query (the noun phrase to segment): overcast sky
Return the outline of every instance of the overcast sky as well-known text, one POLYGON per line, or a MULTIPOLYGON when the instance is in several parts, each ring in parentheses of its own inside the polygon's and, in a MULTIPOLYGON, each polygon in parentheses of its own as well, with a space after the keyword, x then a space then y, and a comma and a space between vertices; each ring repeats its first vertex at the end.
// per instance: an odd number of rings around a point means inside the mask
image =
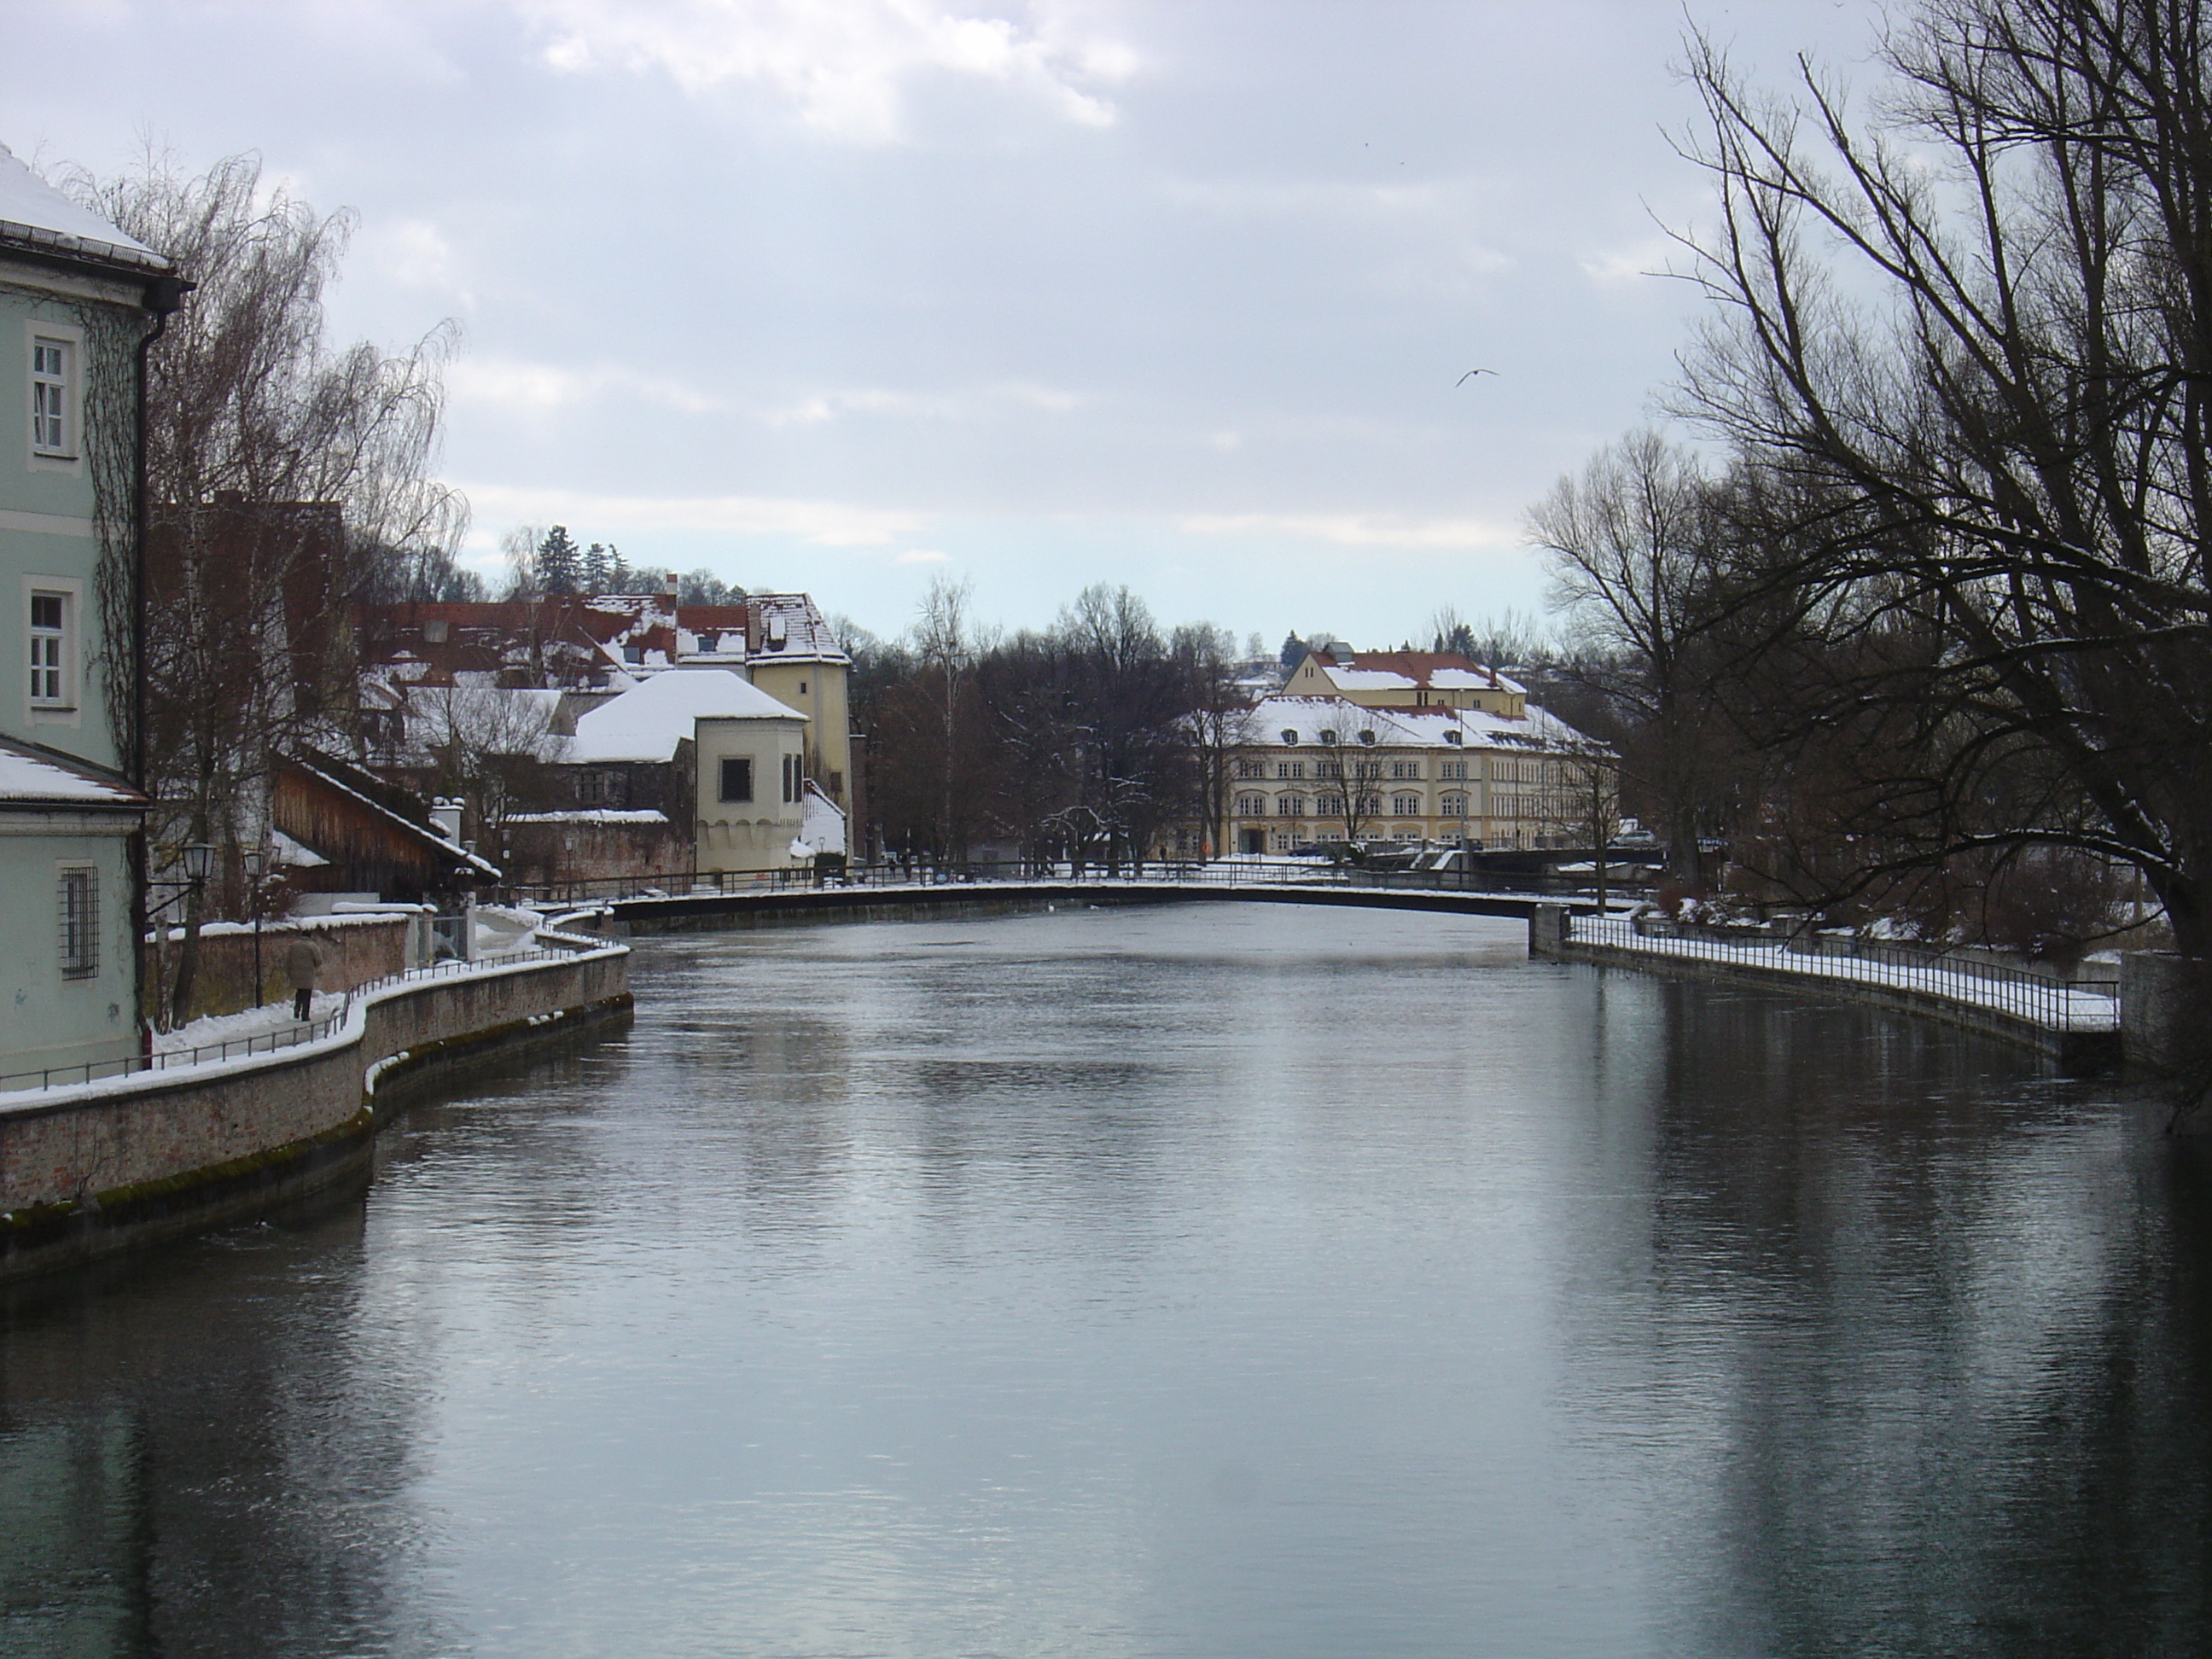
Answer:
MULTIPOLYGON (((1128 582, 1170 623, 1202 618, 1268 637, 1324 627, 1370 647, 1417 636, 1440 604, 1472 616, 1541 607, 1541 565, 1521 544, 1525 507, 1595 447, 1650 416, 1696 301, 1664 276, 1664 234, 1704 213, 1703 183, 1667 146, 1693 103, 1671 71, 1686 15, 1674 0, 960 4, 944 0, 514 0, 510 3, 114 3, 9 8, 0 60, 0 139, 36 165, 118 169, 149 137, 195 166, 247 149, 316 207, 361 215, 333 325, 392 346, 458 319, 445 471, 472 501, 477 558, 517 522, 566 522, 580 540, 614 540, 635 563, 708 568, 747 586, 801 588, 882 633, 900 631, 933 574, 972 579, 978 615, 1011 625, 1042 623, 1086 583, 1128 582)), ((1807 48, 1862 80, 1877 8, 1868 0, 1692 3, 1688 11, 1772 80, 1807 48)))

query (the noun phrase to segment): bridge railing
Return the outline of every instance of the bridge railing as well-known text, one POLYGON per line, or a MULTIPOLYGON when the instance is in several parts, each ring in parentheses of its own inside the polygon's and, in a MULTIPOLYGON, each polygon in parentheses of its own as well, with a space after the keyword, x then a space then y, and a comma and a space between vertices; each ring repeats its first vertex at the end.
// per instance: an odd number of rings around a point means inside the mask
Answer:
MULTIPOLYGON (((1509 894, 1575 899, 1592 897, 1595 886, 1588 874, 1536 874, 1470 870, 1446 871, 1380 870, 1322 862, 1275 863, 1152 860, 1108 866, 1058 861, 1002 861, 938 868, 918 863, 882 863, 821 873, 804 868, 752 872, 679 872, 514 886, 498 890, 498 902, 555 906, 629 900, 789 892, 823 887, 901 887, 1069 881, 1105 886, 1140 883, 1211 887, 1306 885, 1359 886, 1423 891, 1509 894)), ((1608 883, 1608 897, 1626 897, 1645 889, 1615 880, 1608 883)))
POLYGON ((1768 928, 1696 927, 1656 919, 1583 915, 1566 917, 1567 938, 1577 942, 1894 988, 1995 1010, 2059 1032, 2118 1030, 2120 1003, 2118 971, 2094 965, 2069 975, 2052 964, 2003 963, 1911 944, 1833 934, 1778 933, 1768 928))

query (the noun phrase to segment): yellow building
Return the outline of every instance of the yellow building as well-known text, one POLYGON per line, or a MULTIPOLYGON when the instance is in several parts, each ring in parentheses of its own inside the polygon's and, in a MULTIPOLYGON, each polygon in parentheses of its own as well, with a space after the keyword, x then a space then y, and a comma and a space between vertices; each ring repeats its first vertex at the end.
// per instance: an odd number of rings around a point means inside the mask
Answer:
POLYGON ((839 647, 823 615, 807 593, 752 594, 738 605, 717 607, 684 605, 676 610, 677 665, 732 667, 780 703, 806 716, 805 772, 836 804, 850 811, 854 778, 848 690, 850 659, 839 647))
MULTIPOLYGON (((1610 753, 1525 699, 1525 690, 1501 677, 1494 686, 1486 676, 1482 685, 1439 685, 1433 691, 1466 702, 1364 704, 1337 693, 1285 693, 1263 699, 1246 717, 1228 769, 1230 849, 1240 854, 1275 853, 1333 840, 1479 843, 1490 848, 1579 845, 1615 830, 1615 771, 1610 753), (1488 698, 1512 712, 1494 712, 1478 704, 1488 698)), ((1359 687, 1360 690, 1394 696, 1429 687, 1359 687)), ((1310 657, 1291 682, 1300 684, 1309 665, 1329 674, 1332 666, 1310 657)))

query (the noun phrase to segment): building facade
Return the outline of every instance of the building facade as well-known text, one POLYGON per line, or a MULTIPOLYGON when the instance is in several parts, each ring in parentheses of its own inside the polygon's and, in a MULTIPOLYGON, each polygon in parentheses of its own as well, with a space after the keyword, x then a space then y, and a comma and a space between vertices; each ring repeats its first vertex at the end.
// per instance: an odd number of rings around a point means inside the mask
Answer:
POLYGON ((1284 693, 1261 700, 1246 717, 1228 769, 1230 848, 1242 854, 1279 853, 1326 842, 1380 841, 1524 848, 1583 845, 1614 830, 1614 769, 1609 754, 1518 694, 1511 714, 1435 703, 1366 705, 1340 695, 1284 693))
POLYGON ((164 258, 46 186, 0 146, 0 382, 10 389, 0 403, 0 634, 14 664, 13 690, 0 697, 0 910, 19 931, 0 975, 0 1075, 111 1061, 139 1052, 135 843, 143 817, 134 746, 137 665, 138 351, 185 289, 164 258))

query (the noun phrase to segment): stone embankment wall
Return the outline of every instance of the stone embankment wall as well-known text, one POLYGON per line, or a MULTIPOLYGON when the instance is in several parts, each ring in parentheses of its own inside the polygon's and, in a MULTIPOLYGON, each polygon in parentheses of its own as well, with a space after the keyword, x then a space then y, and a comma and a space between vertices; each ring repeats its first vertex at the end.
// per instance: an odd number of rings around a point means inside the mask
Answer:
POLYGON ((313 1044, 204 1066, 143 1073, 63 1089, 0 1097, 0 1279, 15 1279, 238 1218, 337 1182, 365 1166, 382 1091, 403 1075, 503 1043, 553 1035, 629 1006, 627 948, 598 945, 568 958, 501 966, 396 985, 367 994, 342 1028, 313 1044))
MULTIPOLYGON (((388 915, 337 915, 264 923, 260 938, 261 973, 258 995, 254 988, 255 941, 252 928, 225 923, 220 931, 202 933, 190 1018, 229 1013, 289 998, 293 991, 284 968, 285 952, 297 938, 309 938, 324 961, 318 988, 342 992, 394 975, 418 963, 420 948, 410 940, 420 925, 416 915, 403 913, 388 915)), ((173 981, 179 950, 179 930, 173 930, 157 975, 155 946, 150 940, 143 946, 141 984, 144 1012, 151 1017, 161 984, 173 981)))

